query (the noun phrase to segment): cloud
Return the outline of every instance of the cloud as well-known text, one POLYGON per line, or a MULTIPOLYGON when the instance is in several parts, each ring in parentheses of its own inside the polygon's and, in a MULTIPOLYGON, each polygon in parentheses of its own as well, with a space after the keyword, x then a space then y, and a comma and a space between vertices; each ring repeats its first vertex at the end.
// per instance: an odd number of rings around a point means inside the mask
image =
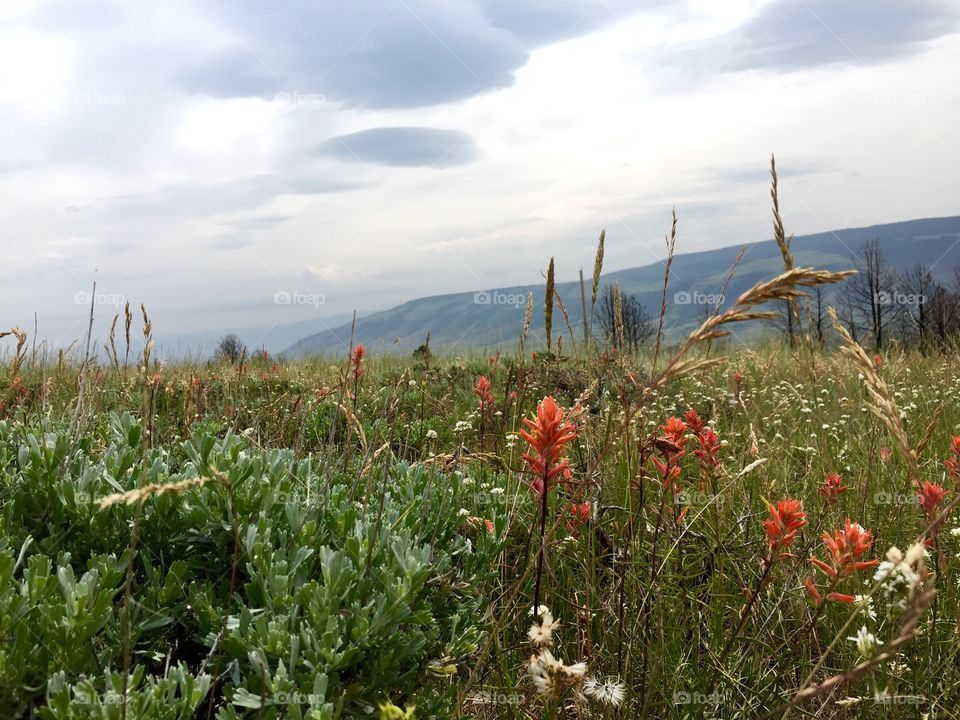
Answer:
POLYGON ((533 47, 580 36, 597 30, 632 13, 652 9, 665 4, 657 0, 640 3, 611 0, 525 0, 521 2, 514 0, 481 0, 480 4, 485 14, 495 26, 507 30, 533 47))
POLYGON ((473 139, 467 134, 452 130, 424 127, 379 127, 330 138, 316 149, 319 154, 350 162, 358 162, 403 167, 447 167, 469 163, 476 155, 473 139))
POLYGON ((958 15, 957 7, 940 0, 917 0, 907 3, 899 0, 775 0, 761 8, 757 14, 732 33, 720 40, 727 52, 723 67, 733 71, 763 68, 786 71, 837 63, 863 64, 881 62, 918 52, 926 42, 956 31, 958 15))
POLYGON ((229 233, 209 238, 205 241, 206 246, 212 250, 219 251, 228 251, 246 248, 254 245, 255 241, 249 234, 242 232, 236 233, 229 233))
POLYGON ((269 5, 256 0, 218 0, 209 11, 209 22, 221 25, 235 36, 231 45, 183 68, 179 78, 186 89, 221 97, 258 95, 264 97, 283 91, 322 96, 347 105, 374 108, 409 108, 451 102, 512 85, 514 72, 526 64, 531 48, 585 34, 638 11, 636 6, 623 0, 531 0, 518 3, 507 0, 478 0, 453 4, 439 0, 373 0, 361 3, 324 3, 301 0, 269 5))
MULTIPOLYGON (((735 164, 709 167, 703 169, 702 173, 710 183, 753 183, 760 182, 769 183, 771 178, 769 166, 765 166, 759 162, 751 163, 735 164)), ((833 167, 829 162, 809 159, 780 158, 777 162, 777 173, 779 178, 798 177, 823 174, 832 171, 833 167)))

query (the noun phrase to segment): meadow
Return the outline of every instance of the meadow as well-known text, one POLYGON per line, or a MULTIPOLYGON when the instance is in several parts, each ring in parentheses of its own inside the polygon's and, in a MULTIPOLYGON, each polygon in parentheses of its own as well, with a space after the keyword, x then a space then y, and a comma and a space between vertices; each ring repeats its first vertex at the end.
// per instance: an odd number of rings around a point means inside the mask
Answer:
POLYGON ((528 342, 522 354, 380 357, 356 348, 338 360, 282 361, 259 355, 237 361, 163 365, 151 356, 147 312, 126 331, 147 341, 141 358, 108 349, 101 361, 35 358, 24 333, 12 335, 0 399, 0 702, 7 718, 560 718, 954 717, 960 694, 957 581, 960 529, 953 524, 960 483, 960 366, 953 351, 921 353, 894 346, 874 357, 838 334, 840 349, 774 342, 743 349, 722 336, 730 323, 762 317, 759 303, 795 298, 799 288, 837 279, 800 268, 791 270, 711 318, 686 344, 628 356, 601 348, 562 356, 528 342))

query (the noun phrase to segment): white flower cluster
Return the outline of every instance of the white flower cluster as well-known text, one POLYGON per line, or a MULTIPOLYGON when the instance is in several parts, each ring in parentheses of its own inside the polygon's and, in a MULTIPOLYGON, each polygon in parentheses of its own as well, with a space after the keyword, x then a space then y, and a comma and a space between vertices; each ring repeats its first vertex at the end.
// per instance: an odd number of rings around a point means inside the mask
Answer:
POLYGON ((865 624, 858 632, 856 636, 848 637, 847 640, 854 642, 862 657, 866 659, 870 659, 875 655, 882 643, 878 641, 875 635, 868 630, 865 624))
POLYGON ((874 573, 874 582, 879 582, 884 593, 889 601, 893 602, 896 607, 904 610, 908 597, 913 593, 923 574, 925 557, 927 553, 923 545, 918 543, 910 546, 905 555, 895 546, 891 547, 886 554, 887 559, 881 562, 874 573))
POLYGON ((586 677, 587 667, 583 661, 568 666, 552 652, 554 630, 559 625, 548 608, 539 605, 534 613, 540 617, 540 622, 533 622, 526 636, 537 651, 530 657, 528 671, 537 692, 552 701, 561 699, 569 693, 581 703, 588 698, 612 707, 619 705, 625 697, 625 687, 617 681, 609 679, 602 682, 595 679, 586 677))

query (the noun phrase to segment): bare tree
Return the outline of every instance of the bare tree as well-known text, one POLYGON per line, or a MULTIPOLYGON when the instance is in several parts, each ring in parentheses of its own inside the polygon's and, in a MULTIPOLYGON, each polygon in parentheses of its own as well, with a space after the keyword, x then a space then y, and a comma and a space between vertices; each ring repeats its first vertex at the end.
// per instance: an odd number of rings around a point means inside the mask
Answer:
POLYGON ((814 290, 812 300, 813 298, 811 319, 815 338, 818 345, 822 347, 824 343, 825 315, 825 306, 822 287, 818 285, 814 290))
POLYGON ((245 347, 238 337, 234 334, 229 334, 222 337, 218 344, 214 355, 217 360, 224 361, 234 364, 239 361, 246 351, 245 347))
POLYGON ((852 292, 844 284, 844 290, 838 299, 838 317, 842 323, 847 329, 854 341, 859 343, 859 328, 856 308, 851 298, 852 292))
POLYGON ((898 305, 892 301, 896 291, 897 272, 887 264, 885 254, 880 247, 878 241, 874 239, 866 242, 856 263, 858 274, 850 278, 845 285, 845 299, 849 306, 851 323, 860 324, 871 339, 875 350, 881 350, 885 343, 888 328, 897 313, 898 305))
POLYGON ((895 297, 894 301, 902 308, 910 320, 909 327, 916 336, 920 349, 926 349, 930 332, 930 324, 929 301, 935 284, 932 274, 925 265, 917 264, 914 268, 903 275, 901 282, 904 297, 895 297))
MULTIPOLYGON (((623 326, 623 348, 616 348, 621 352, 637 352, 656 332, 652 319, 640 301, 633 295, 622 295, 621 299, 623 326)), ((605 336, 616 347, 616 306, 613 285, 605 285, 601 291, 594 310, 595 315, 605 336)))
POLYGON ((960 305, 957 294, 937 283, 930 293, 928 305, 929 325, 931 336, 938 345, 942 347, 947 344, 948 340, 960 330, 960 305))

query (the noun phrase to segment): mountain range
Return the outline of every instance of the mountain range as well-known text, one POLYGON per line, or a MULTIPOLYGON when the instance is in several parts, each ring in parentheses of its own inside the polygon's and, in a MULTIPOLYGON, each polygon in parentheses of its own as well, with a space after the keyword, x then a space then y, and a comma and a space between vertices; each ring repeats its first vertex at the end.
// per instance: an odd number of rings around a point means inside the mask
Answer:
MULTIPOLYGON (((431 350, 452 352, 469 349, 515 348, 522 328, 528 293, 533 293, 534 313, 530 329, 532 348, 543 333, 544 285, 540 284, 487 289, 419 298, 357 319, 353 339, 371 350, 408 353, 422 344, 429 332, 431 350)), ((960 216, 911 220, 867 227, 845 229, 794 237, 791 246, 796 265, 829 270, 852 269, 865 242, 877 239, 889 265, 903 272, 920 263, 927 265, 938 280, 952 278, 954 265, 960 265, 960 216)), ((665 322, 667 343, 683 337, 703 320, 706 304, 712 307, 741 248, 734 246, 711 250, 677 254, 672 261, 665 322)), ((783 271, 782 257, 774 240, 750 243, 725 292, 726 304, 757 282, 774 276, 783 271)), ((624 294, 634 296, 655 317, 661 304, 664 261, 602 274, 601 286, 618 281, 624 294)), ((347 353, 351 336, 351 322, 301 338, 284 351, 284 356, 329 355, 347 353)), ((555 284, 577 339, 583 337, 580 282, 564 282, 555 284)), ((564 335, 564 344, 569 348, 569 331, 560 311, 554 312, 553 335, 564 335)), ((592 265, 585 269, 588 315, 592 265)))

